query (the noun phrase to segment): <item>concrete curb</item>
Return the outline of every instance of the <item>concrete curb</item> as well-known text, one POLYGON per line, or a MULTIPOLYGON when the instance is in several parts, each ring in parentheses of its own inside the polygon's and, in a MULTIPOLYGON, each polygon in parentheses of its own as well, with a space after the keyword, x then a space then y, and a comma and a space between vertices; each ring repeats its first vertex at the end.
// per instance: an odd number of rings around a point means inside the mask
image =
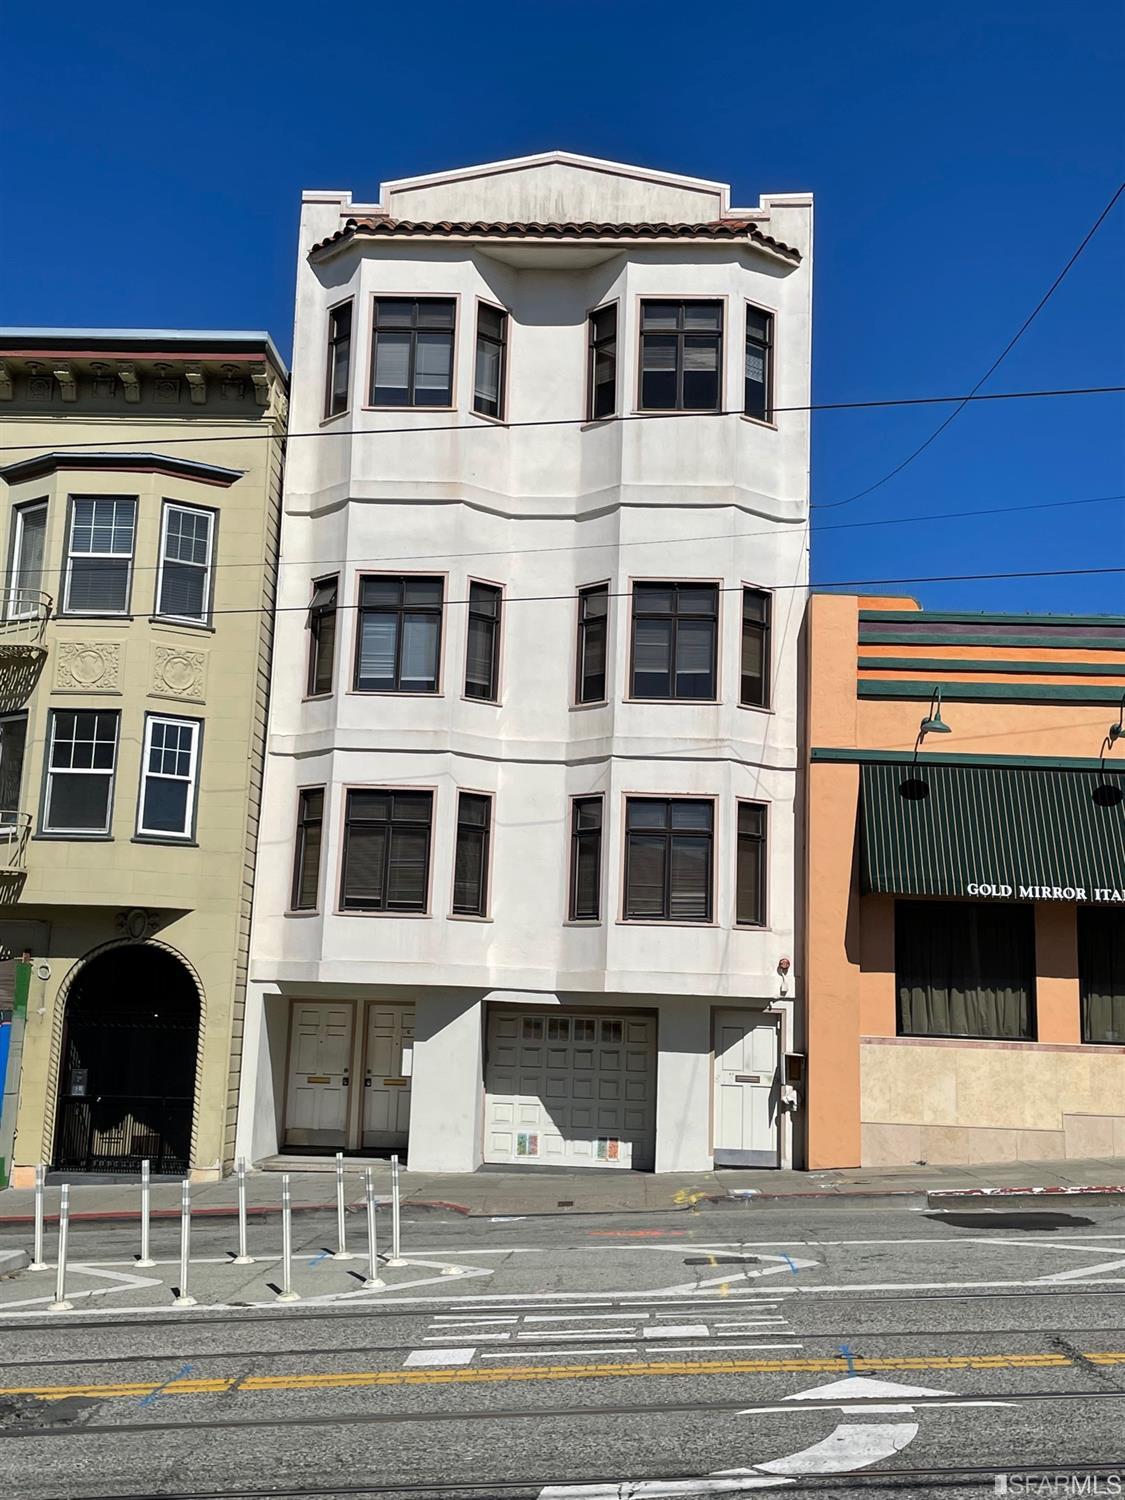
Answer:
POLYGON ((1084 1207, 1121 1206, 1125 1200, 1125 1186, 1088 1186, 1057 1185, 1041 1187, 1008 1187, 935 1190, 927 1194, 927 1206, 936 1210, 962 1207, 979 1209, 993 1204, 1014 1207, 1042 1206, 1046 1204, 1078 1201, 1084 1207))
MULTIPOLYGON (((70 1223, 140 1223, 140 1209, 71 1211, 70 1223)), ((403 1200, 402 1209, 443 1212, 451 1212, 463 1217, 472 1216, 472 1211, 468 1207, 448 1202, 403 1200)), ((196 1206, 192 1205, 192 1218, 233 1219, 237 1217, 237 1205, 196 1206)), ((247 1205, 247 1217, 260 1219, 280 1215, 282 1205, 278 1204, 247 1205)), ((292 1215, 319 1212, 335 1212, 337 1204, 333 1201, 310 1204, 293 1204, 292 1215)), ((0 1229, 34 1225, 34 1214, 0 1215, 0 1229)), ((152 1208, 150 1215, 151 1221, 179 1221, 180 1207, 152 1208)), ((364 1200, 356 1200, 345 1205, 349 1213, 358 1213, 364 1210, 364 1200)), ((377 1201, 377 1207, 389 1207, 391 1197, 382 1194, 377 1201)), ((44 1224, 58 1224, 58 1214, 44 1214, 44 1224)))
POLYGON ((30 1263, 30 1254, 25 1250, 2 1250, 0 1254, 0 1278, 8 1277, 27 1267, 30 1263))

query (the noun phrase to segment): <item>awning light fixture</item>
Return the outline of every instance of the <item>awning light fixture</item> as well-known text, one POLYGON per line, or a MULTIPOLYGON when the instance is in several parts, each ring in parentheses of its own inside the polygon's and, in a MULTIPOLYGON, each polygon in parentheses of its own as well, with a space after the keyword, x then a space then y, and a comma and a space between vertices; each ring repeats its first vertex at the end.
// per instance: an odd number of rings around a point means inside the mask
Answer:
POLYGON ((942 698, 940 685, 934 689, 929 711, 920 724, 918 739, 919 744, 929 733, 952 733, 951 728, 943 721, 941 716, 942 698))

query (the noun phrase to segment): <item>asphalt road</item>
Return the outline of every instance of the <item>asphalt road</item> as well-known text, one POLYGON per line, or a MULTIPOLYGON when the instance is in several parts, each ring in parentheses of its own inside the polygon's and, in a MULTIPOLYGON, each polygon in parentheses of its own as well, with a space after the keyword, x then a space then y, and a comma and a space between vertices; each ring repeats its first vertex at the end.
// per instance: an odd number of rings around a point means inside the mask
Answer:
MULTIPOLYGON (((67 1291, 73 1312, 50 1312, 54 1274, 26 1272, 0 1284, 0 1495, 28 1500, 139 1496, 456 1496, 604 1500, 739 1494, 774 1488, 793 1495, 991 1495, 997 1474, 1009 1474, 1008 1494, 1032 1493, 1041 1474, 1125 1479, 1125 1210, 933 1213, 804 1203, 793 1207, 708 1207, 693 1212, 485 1221, 428 1215, 403 1222, 404 1266, 383 1270, 384 1290, 364 1289, 365 1260, 335 1260, 335 1218, 319 1214, 294 1218, 294 1303, 278 1302, 280 1229, 274 1220, 252 1226, 254 1265, 235 1266, 230 1222, 195 1223, 188 1308, 173 1305, 179 1273, 176 1226, 153 1228, 154 1269, 137 1268, 136 1226, 74 1225, 67 1291)), ((349 1215, 351 1249, 364 1253, 363 1215, 349 1215)))

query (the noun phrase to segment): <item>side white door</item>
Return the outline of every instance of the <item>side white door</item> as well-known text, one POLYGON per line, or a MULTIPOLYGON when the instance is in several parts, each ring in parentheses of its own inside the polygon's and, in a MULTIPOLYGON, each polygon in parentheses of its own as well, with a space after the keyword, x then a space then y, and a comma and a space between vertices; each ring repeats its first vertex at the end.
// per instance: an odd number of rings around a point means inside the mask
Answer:
POLYGON ((362 1145, 367 1148, 405 1147, 408 1142, 415 1011, 412 1007, 375 1005, 368 1006, 363 1109, 362 1145))
POLYGON ((292 1007, 290 1055, 285 1136, 286 1145, 342 1148, 346 1143, 349 1075, 352 1041, 352 1007, 324 1002, 298 1002, 292 1007))
POLYGON ((714 1158, 716 1165, 777 1167, 780 1161, 780 1102, 779 1025, 776 1018, 764 1017, 760 1011, 717 1011, 715 1019, 715 1109, 714 1158))

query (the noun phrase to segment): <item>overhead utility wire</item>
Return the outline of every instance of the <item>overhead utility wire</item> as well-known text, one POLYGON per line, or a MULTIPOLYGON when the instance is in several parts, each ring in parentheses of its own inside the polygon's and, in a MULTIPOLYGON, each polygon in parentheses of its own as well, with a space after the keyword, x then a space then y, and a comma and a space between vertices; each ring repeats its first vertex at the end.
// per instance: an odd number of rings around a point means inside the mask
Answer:
MULTIPOLYGON (((1030 570, 1007 572, 991 572, 957 575, 933 575, 835 581, 811 585, 806 582, 780 583, 769 586, 774 593, 811 589, 818 592, 834 589, 861 589, 892 584, 899 585, 928 583, 1032 579, 1054 577, 1083 577, 1125 574, 1125 566, 1069 569, 1030 570)), ((257 606, 221 608, 210 611, 212 616, 295 612, 308 613, 308 602, 298 605, 257 606)), ((570 592, 561 594, 528 596, 506 595, 503 601, 504 605, 524 603, 573 602, 576 594, 570 592)), ((470 599, 442 599, 441 608, 469 605, 470 599)), ((742 592, 743 584, 731 585, 714 585, 718 593, 742 592)), ((335 605, 338 612, 358 610, 363 606, 357 603, 335 605)), ((630 598, 631 591, 609 591, 606 598, 630 598)))
MULTIPOLYGON (((297 439, 341 437, 380 437, 399 435, 568 427, 607 426, 626 423, 743 417, 747 414, 740 408, 711 411, 650 411, 630 413, 594 420, 587 417, 523 420, 500 422, 482 419, 472 422, 368 428, 343 428, 325 427, 303 432, 214 433, 154 439, 160 448, 186 444, 279 441, 291 442, 297 439)), ((1123 393, 1125 384, 1052 388, 980 394, 926 396, 771 407, 772 414, 862 410, 925 405, 958 404, 958 409, 969 402, 990 402, 1123 393)), ((138 438, 110 440, 95 448, 91 439, 61 444, 46 442, 0 444, 0 452, 36 450, 49 453, 83 450, 96 453, 119 446, 139 450, 138 438)), ((118 418, 104 422, 106 426, 119 426, 118 418)), ((84 419, 95 426, 95 419, 84 419)))
MULTIPOLYGON (((828 531, 908 525, 953 519, 970 518, 1091 505, 1125 500, 1125 493, 1073 499, 961 510, 825 524, 809 528, 814 536, 828 531)), ((676 545, 714 540, 736 542, 779 535, 776 527, 769 530, 713 533, 688 536, 640 538, 589 543, 518 548, 519 556, 595 551, 601 552, 639 546, 676 545)), ((310 560, 302 558, 281 558, 276 566, 315 570, 338 567, 381 566, 386 563, 452 561, 513 555, 511 546, 465 551, 447 551, 424 554, 381 554, 377 557, 354 557, 310 560)), ((246 561, 214 562, 212 569, 264 567, 260 558, 246 561)), ((41 577, 63 577, 68 570, 65 561, 61 566, 39 569, 41 577)), ((132 573, 158 572, 163 564, 134 564, 132 573)), ((10 567, 0 575, 9 579, 15 576, 16 568, 10 567)))
POLYGON ((1095 235, 1125 190, 1124 181, 1118 187, 1094 223, 1040 300, 996 358, 985 371, 968 394, 925 440, 899 463, 876 481, 846 499, 829 502, 812 502, 812 508, 835 508, 853 503, 880 488, 900 473, 934 443, 971 401, 983 399, 976 394, 1016 345, 1048 302, 1095 235))

